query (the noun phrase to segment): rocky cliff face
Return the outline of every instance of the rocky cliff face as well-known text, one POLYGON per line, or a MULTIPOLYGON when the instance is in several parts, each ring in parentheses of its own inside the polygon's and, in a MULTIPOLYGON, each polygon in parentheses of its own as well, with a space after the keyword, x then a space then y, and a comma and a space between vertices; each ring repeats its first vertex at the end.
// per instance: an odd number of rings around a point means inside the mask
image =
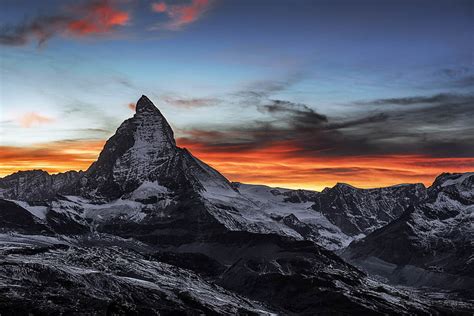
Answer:
POLYGON ((34 170, 30 171, 20 171, 0 179, 0 196, 5 198, 29 201, 45 201, 53 198, 58 194, 75 194, 77 189, 76 183, 82 175, 82 172, 70 171, 68 172, 51 175, 44 171, 40 170, 34 170))
POLYGON ((191 188, 202 192, 208 186, 214 186, 231 189, 229 182, 216 171, 206 166, 185 149, 178 148, 175 143, 173 131, 161 113, 146 96, 142 96, 137 102, 136 113, 133 118, 125 121, 117 130, 116 134, 107 141, 97 161, 90 166, 81 181, 83 195, 111 199, 117 198, 136 189, 146 181, 155 182, 175 192, 182 193, 191 188))
POLYGON ((254 302, 207 281, 195 273, 164 263, 149 259, 135 251, 130 251, 117 247, 78 247, 62 244, 54 244, 33 248, 0 248, 0 255, 3 259, 0 269, 0 291, 2 298, 0 302, 0 313, 8 315, 54 315, 58 314, 121 315, 174 315, 179 314, 194 315, 271 315, 276 312, 261 304, 254 302))
POLYGON ((426 189, 423 184, 413 184, 399 185, 390 187, 373 189, 358 189, 346 184, 338 184, 332 188, 327 188, 318 195, 312 208, 323 213, 331 222, 337 226, 345 233, 351 236, 362 234, 365 235, 387 224, 396 219, 401 215, 412 205, 422 200, 426 197, 426 189))
POLYGON ((413 206, 398 219, 383 227, 359 241, 354 243, 344 251, 343 256, 368 271, 382 275, 395 283, 414 285, 423 285, 443 287, 472 289, 474 285, 474 230, 472 218, 474 210, 474 173, 463 174, 441 174, 427 191, 427 198, 413 206))

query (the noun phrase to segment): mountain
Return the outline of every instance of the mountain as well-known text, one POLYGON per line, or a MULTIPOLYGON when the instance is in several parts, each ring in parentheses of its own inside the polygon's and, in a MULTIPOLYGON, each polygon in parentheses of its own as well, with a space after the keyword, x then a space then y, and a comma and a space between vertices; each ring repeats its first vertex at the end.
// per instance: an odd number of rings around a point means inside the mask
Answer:
POLYGON ((101 222, 118 216, 130 218, 130 214, 137 214, 133 221, 146 220, 143 211, 150 209, 153 203, 145 203, 146 207, 141 207, 139 203, 154 200, 166 209, 177 208, 192 197, 199 196, 200 203, 205 203, 206 214, 230 230, 243 230, 256 233, 273 233, 294 238, 311 240, 331 250, 343 248, 355 239, 361 238, 399 216, 415 198, 424 194, 423 185, 403 185, 389 188, 366 190, 357 189, 343 183, 322 192, 273 188, 235 183, 231 183, 218 172, 195 157, 188 150, 176 146, 172 129, 162 114, 146 96, 142 96, 137 103, 135 115, 122 123, 115 133, 106 143, 97 160, 84 172, 69 172, 52 175, 40 170, 18 172, 0 180, 0 196, 12 200, 28 201, 34 205, 55 199, 58 194, 65 196, 80 196, 85 211, 78 215, 75 209, 68 211, 70 204, 54 200, 50 204, 61 204, 60 209, 65 211, 59 212, 53 208, 45 216, 49 222, 59 222, 50 220, 51 215, 61 216, 70 225, 82 225, 91 218, 96 220, 98 211, 94 203, 115 202, 114 210, 118 203, 124 212, 101 214, 101 222))
POLYGON ((391 282, 400 284, 418 286, 435 286, 443 288, 462 289, 471 289, 471 294, 474 287, 474 228, 473 224, 474 204, 474 172, 463 174, 441 174, 428 189, 426 198, 415 204, 398 219, 368 235, 367 237, 352 244, 342 253, 345 258, 369 272, 383 276, 391 282))
POLYGON ((474 308, 470 302, 463 302, 448 293, 436 296, 405 291, 378 282, 344 261, 329 249, 339 249, 405 213, 413 201, 427 194, 421 185, 406 185, 382 189, 360 190, 340 185, 322 192, 296 190, 232 183, 218 172, 195 157, 187 150, 176 145, 171 127, 161 113, 146 96, 142 96, 137 103, 136 115, 124 122, 106 143, 96 162, 87 171, 50 175, 42 171, 17 172, 0 180, 0 275, 2 275, 0 309, 5 314, 18 310, 35 314, 62 313, 97 310, 121 315, 151 313, 167 314, 186 310, 190 314, 280 314, 355 313, 372 315, 389 314, 469 314, 474 308))
MULTIPOLYGON (((252 210, 252 214, 244 215, 248 217, 267 216, 289 228, 305 239, 309 239, 329 249, 334 250, 346 247, 354 240, 359 239, 399 217, 414 203, 426 197, 426 189, 423 184, 404 184, 385 188, 367 189, 359 189, 346 184, 339 183, 332 188, 327 188, 320 192, 274 188, 258 185, 236 184, 240 194, 258 206, 257 210, 252 210)), ((230 207, 242 209, 250 209, 250 207, 239 207, 240 199, 230 198, 224 202, 230 207)))
POLYGON ((426 189, 423 184, 404 184, 384 188, 368 189, 359 189, 346 184, 338 183, 332 188, 326 188, 318 195, 314 205, 312 207, 314 210, 319 211, 327 217, 329 221, 336 225, 346 234, 350 236, 359 235, 365 235, 376 229, 386 225, 401 215, 414 203, 422 199, 426 196, 426 189))
POLYGON ((75 184, 81 176, 83 172, 70 171, 53 175, 48 174, 46 171, 38 170, 32 170, 30 171, 20 171, 0 179, 0 195, 5 198, 27 201, 42 201, 52 199, 58 194, 73 194, 75 191, 75 184))
POLYGON ((146 181, 153 183, 158 183, 162 186, 176 193, 183 193, 189 190, 199 191, 216 189, 233 190, 228 180, 213 169, 203 163, 186 150, 176 146, 172 129, 161 113, 145 95, 138 100, 136 107, 136 113, 132 118, 125 121, 117 130, 116 134, 107 141, 97 161, 92 164, 81 180, 83 195, 109 199, 119 198, 124 194, 135 190, 146 181))

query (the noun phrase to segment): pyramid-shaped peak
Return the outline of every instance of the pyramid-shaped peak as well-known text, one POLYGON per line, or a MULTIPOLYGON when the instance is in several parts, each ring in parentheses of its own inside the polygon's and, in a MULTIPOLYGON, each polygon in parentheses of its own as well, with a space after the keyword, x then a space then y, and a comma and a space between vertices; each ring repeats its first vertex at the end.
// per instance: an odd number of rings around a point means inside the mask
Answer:
POLYGON ((164 116, 148 97, 143 94, 138 101, 136 107, 136 113, 134 117, 135 123, 139 122, 140 127, 135 130, 135 139, 140 139, 144 143, 154 143, 154 146, 161 142, 161 146, 165 146, 165 142, 172 147, 176 146, 172 129, 164 116))
POLYGON ((161 114, 159 110, 158 109, 148 97, 144 95, 142 95, 138 101, 136 105, 136 113, 147 113, 145 112, 151 113, 149 112, 153 113, 153 112, 161 114))

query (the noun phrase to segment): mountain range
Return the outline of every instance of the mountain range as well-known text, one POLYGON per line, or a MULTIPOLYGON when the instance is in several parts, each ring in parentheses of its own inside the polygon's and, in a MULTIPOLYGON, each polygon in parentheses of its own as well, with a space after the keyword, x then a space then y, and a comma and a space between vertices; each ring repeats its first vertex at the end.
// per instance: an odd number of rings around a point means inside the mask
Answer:
POLYGON ((86 171, 51 174, 41 170, 21 171, 0 179, 0 313, 7 315, 91 314, 118 315, 222 314, 235 315, 319 315, 342 314, 471 315, 474 311, 474 173, 440 175, 428 189, 422 184, 403 184, 379 189, 359 189, 344 183, 322 191, 294 190, 231 182, 216 170, 176 144, 172 129, 162 114, 145 95, 137 101, 135 116, 122 123, 105 145, 97 160, 86 171))

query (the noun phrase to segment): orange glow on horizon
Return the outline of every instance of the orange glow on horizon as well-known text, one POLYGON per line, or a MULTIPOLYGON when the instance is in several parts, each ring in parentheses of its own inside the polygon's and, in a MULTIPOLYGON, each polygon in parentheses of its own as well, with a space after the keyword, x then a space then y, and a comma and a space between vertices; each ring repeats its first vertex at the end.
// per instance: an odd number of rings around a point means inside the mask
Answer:
MULTIPOLYGON (((281 143, 267 148, 262 148, 237 152, 230 150, 217 150, 182 139, 178 139, 178 144, 189 149, 193 154, 216 169, 232 181, 281 187, 320 190, 326 187, 332 187, 338 182, 343 182, 362 188, 380 187, 404 183, 422 183, 429 186, 437 175, 444 172, 465 172, 474 170, 474 158, 438 158, 410 155, 339 157, 297 157, 292 154, 293 149, 290 144, 281 143)), ((56 173, 71 170, 86 170, 97 158, 106 140, 83 140, 54 142, 27 147, 19 147, 7 146, 0 147, 0 176, 5 176, 20 170, 42 169, 51 173, 56 173)))
POLYGON ((427 186, 431 185, 436 176, 444 172, 465 172, 474 170, 474 158, 437 158, 414 155, 360 156, 348 157, 298 157, 293 154, 295 148, 289 143, 276 144, 266 148, 236 152, 229 150, 219 151, 185 139, 178 139, 178 144, 189 149, 193 154, 219 171, 228 178, 234 181, 252 184, 261 184, 298 189, 322 190, 326 187, 331 187, 340 182, 347 183, 360 188, 374 188, 406 183, 422 183, 427 186))
POLYGON ((5 176, 20 170, 42 169, 51 173, 57 173, 72 170, 86 170, 97 158, 105 142, 104 140, 90 140, 86 141, 66 141, 54 142, 26 147, 0 146, 0 176, 5 176))

